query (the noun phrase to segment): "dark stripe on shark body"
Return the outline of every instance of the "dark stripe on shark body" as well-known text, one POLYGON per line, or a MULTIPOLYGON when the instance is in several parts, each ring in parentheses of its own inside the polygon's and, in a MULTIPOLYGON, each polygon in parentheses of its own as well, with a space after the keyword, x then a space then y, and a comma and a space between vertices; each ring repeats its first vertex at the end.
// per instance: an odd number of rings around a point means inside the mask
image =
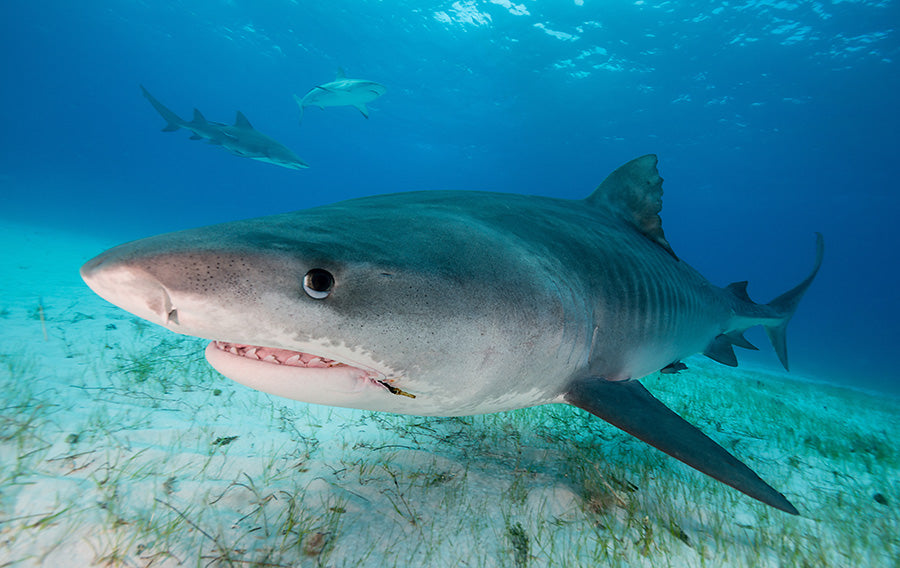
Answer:
POLYGON ((643 254, 641 250, 628 250, 620 257, 609 258, 603 273, 607 280, 603 283, 608 287, 608 306, 616 306, 617 320, 611 324, 619 331, 626 331, 645 338, 661 339, 685 329, 693 330, 699 328, 702 322, 709 319, 705 308, 711 294, 701 294, 696 288, 694 279, 677 270, 667 257, 662 262, 658 256, 643 254), (629 258, 631 262, 622 262, 620 258, 629 258), (670 317, 677 313, 679 317, 670 317))

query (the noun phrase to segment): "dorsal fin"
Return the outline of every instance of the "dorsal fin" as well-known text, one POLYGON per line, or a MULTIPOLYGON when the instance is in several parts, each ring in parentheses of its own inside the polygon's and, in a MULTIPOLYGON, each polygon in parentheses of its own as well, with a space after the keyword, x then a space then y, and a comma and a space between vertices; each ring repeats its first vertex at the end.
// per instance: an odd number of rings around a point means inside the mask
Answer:
POLYGON ((729 284, 725 289, 735 297, 743 301, 750 303, 754 303, 749 296, 747 289, 748 285, 748 281, 742 281, 729 284))
POLYGON ((253 129, 252 125, 250 124, 248 120, 241 111, 237 111, 236 115, 235 126, 244 128, 249 129, 253 129))
POLYGON ((336 81, 345 79, 345 73, 343 68, 342 67, 338 67, 336 75, 336 81))
POLYGON ((207 122, 205 118, 200 111, 196 108, 194 108, 193 111, 193 122, 202 124, 207 122))
POLYGON ((636 228, 649 238, 661 246, 670 254, 677 259, 669 244, 665 239, 659 214, 662 209, 662 180, 657 169, 657 155, 649 154, 630 161, 613 171, 586 200, 590 204, 609 210, 636 228))

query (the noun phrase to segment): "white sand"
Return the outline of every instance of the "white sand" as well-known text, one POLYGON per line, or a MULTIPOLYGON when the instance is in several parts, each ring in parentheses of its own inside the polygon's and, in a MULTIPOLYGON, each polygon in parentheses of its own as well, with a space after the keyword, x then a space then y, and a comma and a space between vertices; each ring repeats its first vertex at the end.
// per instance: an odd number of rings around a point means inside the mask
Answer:
POLYGON ((95 297, 78 279, 77 266, 113 243, 4 221, 0 226, 0 486, 0 566, 178 566, 897 566, 900 558, 900 450, 900 404, 897 400, 777 376, 731 370, 699 358, 688 362, 689 372, 645 379, 646 386, 747 463, 796 504, 804 516, 796 518, 758 504, 576 409, 560 406, 460 419, 420 418, 311 406, 250 391, 213 373, 202 358, 204 342, 175 335, 145 323, 95 297))

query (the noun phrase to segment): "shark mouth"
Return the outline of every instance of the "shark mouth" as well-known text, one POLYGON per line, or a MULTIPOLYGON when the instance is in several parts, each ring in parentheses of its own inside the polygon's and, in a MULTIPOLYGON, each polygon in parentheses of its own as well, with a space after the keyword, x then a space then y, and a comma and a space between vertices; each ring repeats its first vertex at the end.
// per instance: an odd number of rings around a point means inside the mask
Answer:
POLYGON ((312 390, 323 390, 347 393, 359 392, 373 386, 396 395, 416 397, 391 385, 382 373, 335 360, 319 355, 284 349, 220 341, 210 342, 206 350, 206 358, 213 367, 227 377, 252 388, 298 400, 309 400, 308 392, 312 390))
POLYGON ((230 343, 221 341, 215 341, 215 347, 222 351, 226 351, 234 355, 275 364, 309 368, 351 367, 360 371, 367 372, 362 369, 323 357, 301 352, 275 348, 230 343))

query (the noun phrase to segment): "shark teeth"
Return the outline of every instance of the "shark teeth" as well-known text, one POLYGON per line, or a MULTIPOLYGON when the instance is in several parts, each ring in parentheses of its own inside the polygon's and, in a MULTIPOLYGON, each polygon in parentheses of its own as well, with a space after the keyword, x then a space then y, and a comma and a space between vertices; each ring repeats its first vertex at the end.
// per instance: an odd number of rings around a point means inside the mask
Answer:
POLYGON ((249 359, 279 365, 311 369, 343 368, 358 371, 361 378, 366 379, 384 388, 392 394, 415 399, 416 395, 404 391, 392 384, 394 379, 386 378, 378 372, 364 369, 343 363, 324 357, 296 351, 242 344, 235 344, 217 340, 213 342, 216 349, 249 359))
POLYGON ((232 343, 220 341, 214 341, 217 349, 228 352, 232 354, 250 359, 282 365, 307 368, 351 367, 349 365, 320 356, 290 350, 232 343))

